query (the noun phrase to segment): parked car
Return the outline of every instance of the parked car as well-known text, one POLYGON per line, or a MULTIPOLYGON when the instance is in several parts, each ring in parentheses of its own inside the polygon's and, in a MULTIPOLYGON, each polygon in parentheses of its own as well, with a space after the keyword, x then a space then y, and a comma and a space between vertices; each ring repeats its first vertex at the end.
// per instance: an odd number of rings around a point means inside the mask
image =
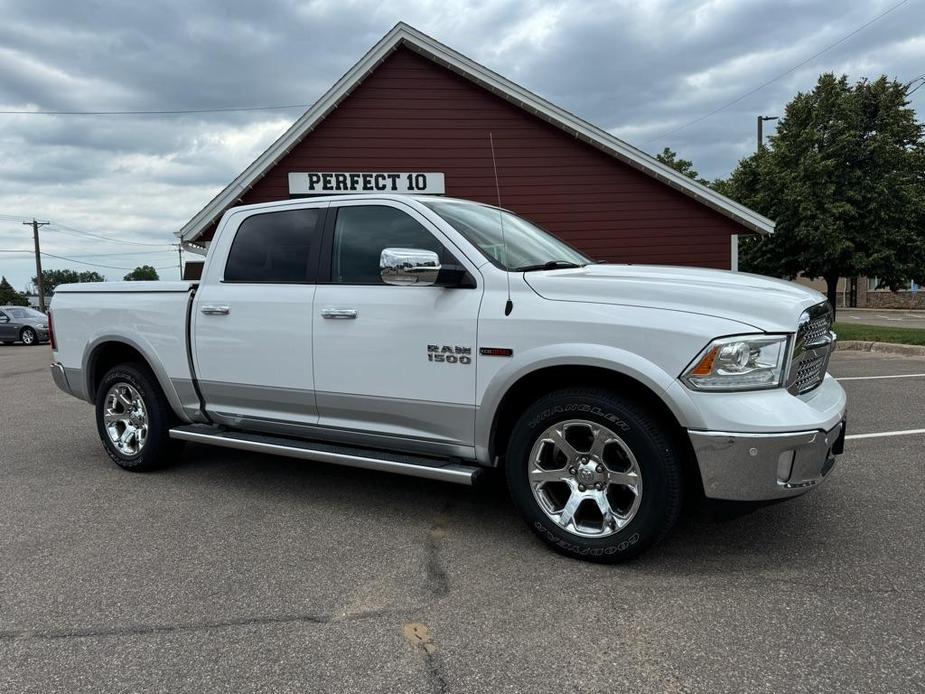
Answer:
POLYGON ((32 308, 17 306, 0 306, 0 343, 7 345, 18 341, 26 345, 35 345, 49 340, 48 316, 32 308))
POLYGON ((95 405, 98 432, 109 457, 126 470, 151 470, 175 460, 180 443, 189 441, 469 484, 486 468, 502 468, 515 504, 533 531, 553 548, 574 557, 613 562, 636 555, 665 536, 676 522, 685 490, 699 487, 708 498, 764 501, 796 496, 816 487, 828 474, 844 443, 846 395, 826 368, 835 343, 831 308, 820 293, 794 284, 749 274, 692 268, 595 264, 574 249, 509 211, 462 200, 408 196, 364 195, 281 201, 230 209, 217 227, 199 282, 92 283, 58 286, 52 303, 53 380, 64 390, 95 405))

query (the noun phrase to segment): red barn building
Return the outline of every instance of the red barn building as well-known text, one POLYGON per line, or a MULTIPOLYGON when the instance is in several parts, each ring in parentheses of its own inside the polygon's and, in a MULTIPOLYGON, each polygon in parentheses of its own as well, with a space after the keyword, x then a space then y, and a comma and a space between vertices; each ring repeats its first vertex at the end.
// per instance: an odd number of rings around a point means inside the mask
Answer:
POLYGON ((582 120, 401 22, 391 30, 280 138, 177 233, 188 249, 203 252, 225 210, 236 205, 278 200, 308 193, 309 174, 348 172, 355 176, 311 177, 315 190, 351 187, 355 190, 426 182, 435 193, 498 204, 489 134, 493 138, 503 206, 539 224, 595 259, 616 262, 690 265, 737 270, 737 234, 772 232, 774 222, 692 180, 606 132, 582 120))

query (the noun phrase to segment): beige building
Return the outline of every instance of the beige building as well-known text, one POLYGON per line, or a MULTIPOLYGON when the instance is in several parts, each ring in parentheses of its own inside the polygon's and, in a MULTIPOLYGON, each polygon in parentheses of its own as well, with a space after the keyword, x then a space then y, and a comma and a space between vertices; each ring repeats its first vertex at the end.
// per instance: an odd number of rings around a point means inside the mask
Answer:
MULTIPOLYGON (((894 292, 887 288, 877 288, 878 280, 874 278, 859 277, 857 278, 841 278, 838 284, 837 307, 899 309, 925 309, 925 291, 913 283, 907 284, 908 288, 894 292)), ((819 278, 812 280, 799 276, 796 281, 809 286, 823 293, 827 292, 825 280, 819 278)))

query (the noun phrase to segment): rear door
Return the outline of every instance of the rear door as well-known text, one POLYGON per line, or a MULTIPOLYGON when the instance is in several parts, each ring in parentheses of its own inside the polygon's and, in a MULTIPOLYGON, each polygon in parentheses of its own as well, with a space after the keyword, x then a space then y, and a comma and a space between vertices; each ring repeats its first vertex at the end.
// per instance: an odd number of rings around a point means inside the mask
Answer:
POLYGON ((283 432, 293 425, 311 425, 317 421, 312 364, 312 310, 320 245, 327 202, 293 209, 260 212, 229 220, 212 252, 227 259, 223 267, 210 267, 197 293, 192 318, 195 365, 207 411, 218 423, 283 432))
POLYGON ((472 445, 474 432, 477 318, 483 289, 479 273, 426 218, 411 207, 395 201, 347 201, 332 204, 313 313, 316 387, 321 425, 353 433, 354 441, 387 446, 390 437, 400 437, 396 442, 400 447, 455 454, 472 445), (385 285, 380 276, 380 256, 383 248, 405 248, 436 251, 444 264, 464 264, 479 286, 465 288, 385 285))

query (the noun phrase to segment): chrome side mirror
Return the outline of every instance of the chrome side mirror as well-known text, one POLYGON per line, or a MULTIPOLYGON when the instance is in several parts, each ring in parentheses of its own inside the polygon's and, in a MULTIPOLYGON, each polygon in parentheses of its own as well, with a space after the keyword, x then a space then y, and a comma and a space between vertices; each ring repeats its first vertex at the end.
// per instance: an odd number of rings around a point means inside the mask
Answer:
POLYGON ((380 258, 380 275, 383 282, 390 285, 405 286, 415 285, 420 286, 431 286, 436 283, 441 267, 438 254, 432 251, 406 248, 387 248, 382 250, 380 258))

